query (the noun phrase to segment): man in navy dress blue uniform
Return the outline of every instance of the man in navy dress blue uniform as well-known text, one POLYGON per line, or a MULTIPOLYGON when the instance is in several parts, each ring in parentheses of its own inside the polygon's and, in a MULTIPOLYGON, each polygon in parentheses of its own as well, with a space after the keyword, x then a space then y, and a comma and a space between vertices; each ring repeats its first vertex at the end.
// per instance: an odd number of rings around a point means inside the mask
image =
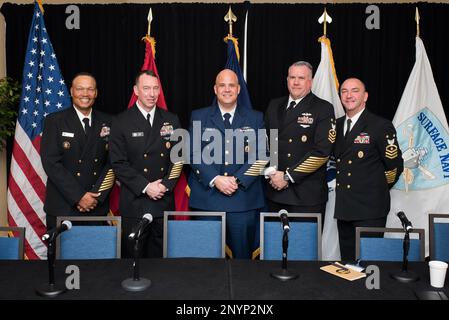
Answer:
MULTIPOLYGON (((224 69, 217 75, 214 89, 217 99, 217 103, 209 107, 192 111, 190 130, 191 144, 190 160, 192 169, 189 179, 189 185, 191 189, 190 200, 190 206, 193 210, 208 211, 226 211, 226 241, 232 252, 233 258, 250 258, 255 242, 256 229, 258 225, 259 211, 264 205, 264 197, 261 174, 268 160, 258 159, 258 152, 259 144, 256 140, 259 129, 264 129, 263 113, 252 110, 246 106, 236 104, 240 89, 237 76, 232 70, 224 69)), ((263 136, 263 143, 265 143, 265 134, 263 136)))
POLYGON ((170 152, 175 143, 169 139, 173 133, 180 126, 178 116, 156 106, 161 90, 159 81, 155 73, 149 70, 142 70, 136 77, 134 91, 137 97, 136 103, 118 116, 111 132, 110 147, 110 153, 111 163, 121 184, 120 195, 120 210, 122 218, 122 257, 129 258, 133 256, 133 242, 128 240, 128 236, 146 213, 150 213, 154 218, 151 224, 146 228, 145 236, 141 250, 142 257, 148 258, 163 257, 163 217, 164 211, 174 211, 175 207, 173 190, 180 175, 183 165, 180 161, 175 163, 171 161, 170 152))
POLYGON ((43 167, 48 177, 46 188, 46 197, 44 207, 46 214, 46 220, 47 230, 55 228, 57 216, 106 216, 109 210, 109 194, 114 183, 115 176, 109 161, 108 140, 112 117, 93 108, 97 95, 96 81, 93 75, 82 71, 74 77, 70 91, 72 98, 73 107, 49 115, 45 120, 40 152, 43 167))
POLYGON ((340 90, 342 103, 347 115, 337 120, 337 137, 334 152, 336 159, 336 190, 335 217, 337 221, 341 254, 342 260, 353 260, 355 256, 356 227, 385 227, 387 216, 390 210, 390 189, 398 180, 403 170, 403 161, 397 138, 396 131, 391 121, 380 117, 370 112, 366 106, 368 94, 362 81, 355 78, 348 78, 341 86, 340 90))

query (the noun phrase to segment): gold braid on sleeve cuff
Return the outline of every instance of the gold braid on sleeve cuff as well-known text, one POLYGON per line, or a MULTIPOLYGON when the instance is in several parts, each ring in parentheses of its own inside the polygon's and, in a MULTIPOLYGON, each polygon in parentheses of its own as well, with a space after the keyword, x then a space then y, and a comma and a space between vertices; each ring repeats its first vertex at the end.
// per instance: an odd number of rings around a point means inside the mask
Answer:
POLYGON ((175 179, 179 178, 180 175, 182 170, 183 164, 183 162, 181 161, 179 162, 174 163, 170 172, 169 178, 167 179, 175 179))
POLYGON ((389 171, 387 171, 385 172, 386 180, 387 178, 387 183, 390 184, 394 182, 396 177, 397 172, 397 168, 394 169, 389 171))
POLYGON ((322 157, 310 156, 293 170, 296 172, 307 173, 311 173, 316 171, 317 170, 324 164, 328 161, 329 157, 322 157))
POLYGON ((268 160, 256 160, 251 166, 244 174, 244 175, 251 176, 257 176, 261 175, 264 169, 268 162, 268 160))
POLYGON ((115 179, 115 175, 112 169, 109 169, 98 190, 98 192, 101 192, 109 189, 113 186, 115 179))

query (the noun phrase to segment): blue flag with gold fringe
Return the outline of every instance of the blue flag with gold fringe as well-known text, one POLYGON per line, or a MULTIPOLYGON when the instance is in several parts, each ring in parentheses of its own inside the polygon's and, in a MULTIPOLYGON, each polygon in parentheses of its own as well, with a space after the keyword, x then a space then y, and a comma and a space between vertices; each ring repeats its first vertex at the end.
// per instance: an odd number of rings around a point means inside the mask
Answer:
POLYGON ((252 105, 247 87, 247 85, 240 67, 239 62, 239 52, 237 39, 229 36, 224 39, 227 41, 227 60, 225 68, 233 71, 237 74, 240 86, 240 92, 238 96, 238 105, 244 107, 251 109, 253 108, 252 105))

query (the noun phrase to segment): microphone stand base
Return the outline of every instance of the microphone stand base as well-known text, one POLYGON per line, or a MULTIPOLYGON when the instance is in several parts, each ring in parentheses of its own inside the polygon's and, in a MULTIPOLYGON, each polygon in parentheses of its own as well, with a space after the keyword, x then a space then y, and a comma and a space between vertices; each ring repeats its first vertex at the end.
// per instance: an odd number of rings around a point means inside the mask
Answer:
POLYGON ((36 289, 36 293, 41 296, 44 297, 54 298, 55 297, 67 291, 67 290, 68 289, 59 287, 54 284, 49 284, 47 283, 43 285, 36 289))
POLYGON ((151 281, 147 279, 143 278, 138 279, 140 280, 136 280, 133 278, 129 278, 124 280, 121 284, 123 289, 127 291, 134 292, 138 292, 146 290, 147 288, 151 286, 151 281))
POLYGON ((270 274, 272 277, 281 281, 285 281, 297 279, 300 276, 296 274, 292 274, 286 269, 282 269, 281 272, 274 272, 270 274))
POLYGON ((408 283, 415 282, 419 280, 419 276, 413 272, 411 271, 400 271, 402 272, 394 273, 390 274, 391 278, 403 283, 408 283))

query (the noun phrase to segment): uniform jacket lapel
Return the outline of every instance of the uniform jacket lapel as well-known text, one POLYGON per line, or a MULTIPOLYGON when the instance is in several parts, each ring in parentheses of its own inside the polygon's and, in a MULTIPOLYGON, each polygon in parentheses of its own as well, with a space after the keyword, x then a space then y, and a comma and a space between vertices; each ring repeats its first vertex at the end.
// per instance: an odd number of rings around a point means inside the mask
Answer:
POLYGON ((90 133, 87 137, 86 141, 82 149, 82 157, 84 156, 87 150, 93 150, 96 146, 96 140, 97 142, 96 136, 99 135, 101 123, 98 122, 100 121, 98 118, 96 113, 93 109, 92 111, 91 122, 91 128, 90 133))
POLYGON ((149 151, 149 150, 153 144, 154 146, 154 142, 160 135, 160 128, 162 127, 164 120, 162 114, 159 109, 159 107, 155 106, 156 109, 154 115, 153 123, 151 127, 147 124, 148 131, 147 131, 149 136, 146 140, 145 149, 145 151, 149 151))
POLYGON ((365 109, 354 126, 348 134, 349 135, 345 139, 343 130, 344 126, 345 117, 344 116, 338 129, 337 136, 343 137, 340 139, 336 139, 339 141, 338 146, 340 153, 336 154, 338 158, 338 156, 345 152, 350 150, 353 145, 354 140, 365 128, 368 122, 369 114, 368 109, 365 109))
MULTIPOLYGON (((286 104, 284 107, 284 111, 283 111, 285 115, 284 123, 284 127, 287 127, 293 123, 296 123, 297 119, 298 119, 299 115, 307 110, 311 100, 313 97, 311 93, 310 93, 302 99, 295 107, 294 109, 287 113, 285 112, 286 104)), ((287 104, 288 100, 286 103, 287 104)))
POLYGON ((76 112, 74 107, 72 107, 72 109, 68 116, 66 120, 66 124, 68 128, 69 128, 74 131, 73 132, 79 149, 79 154, 82 154, 86 144, 85 133, 84 129, 82 125, 76 112))
POLYGON ((233 120, 231 125, 233 129, 241 128, 243 126, 244 120, 246 117, 246 113, 244 109, 237 106, 236 111, 235 111, 233 120))
POLYGON ((147 121, 142 114, 136 105, 135 104, 132 108, 134 115, 133 114, 134 122, 134 130, 137 131, 144 132, 145 135, 143 136, 147 139, 148 137, 149 131, 149 126, 147 121))
POLYGON ((277 109, 277 123, 273 123, 275 124, 271 127, 278 128, 281 130, 282 130, 283 126, 284 118, 286 114, 286 109, 288 101, 288 96, 284 99, 283 99, 277 109))
POLYGON ((216 106, 213 108, 209 118, 213 125, 213 127, 218 129, 224 134, 225 132, 224 121, 223 119, 219 108, 218 105, 214 105, 216 106))
POLYGON ((367 124, 367 116, 368 114, 366 108, 362 113, 354 126, 349 133, 347 139, 345 139, 346 145, 345 144, 346 149, 350 147, 353 143, 354 139, 363 131, 367 124))

